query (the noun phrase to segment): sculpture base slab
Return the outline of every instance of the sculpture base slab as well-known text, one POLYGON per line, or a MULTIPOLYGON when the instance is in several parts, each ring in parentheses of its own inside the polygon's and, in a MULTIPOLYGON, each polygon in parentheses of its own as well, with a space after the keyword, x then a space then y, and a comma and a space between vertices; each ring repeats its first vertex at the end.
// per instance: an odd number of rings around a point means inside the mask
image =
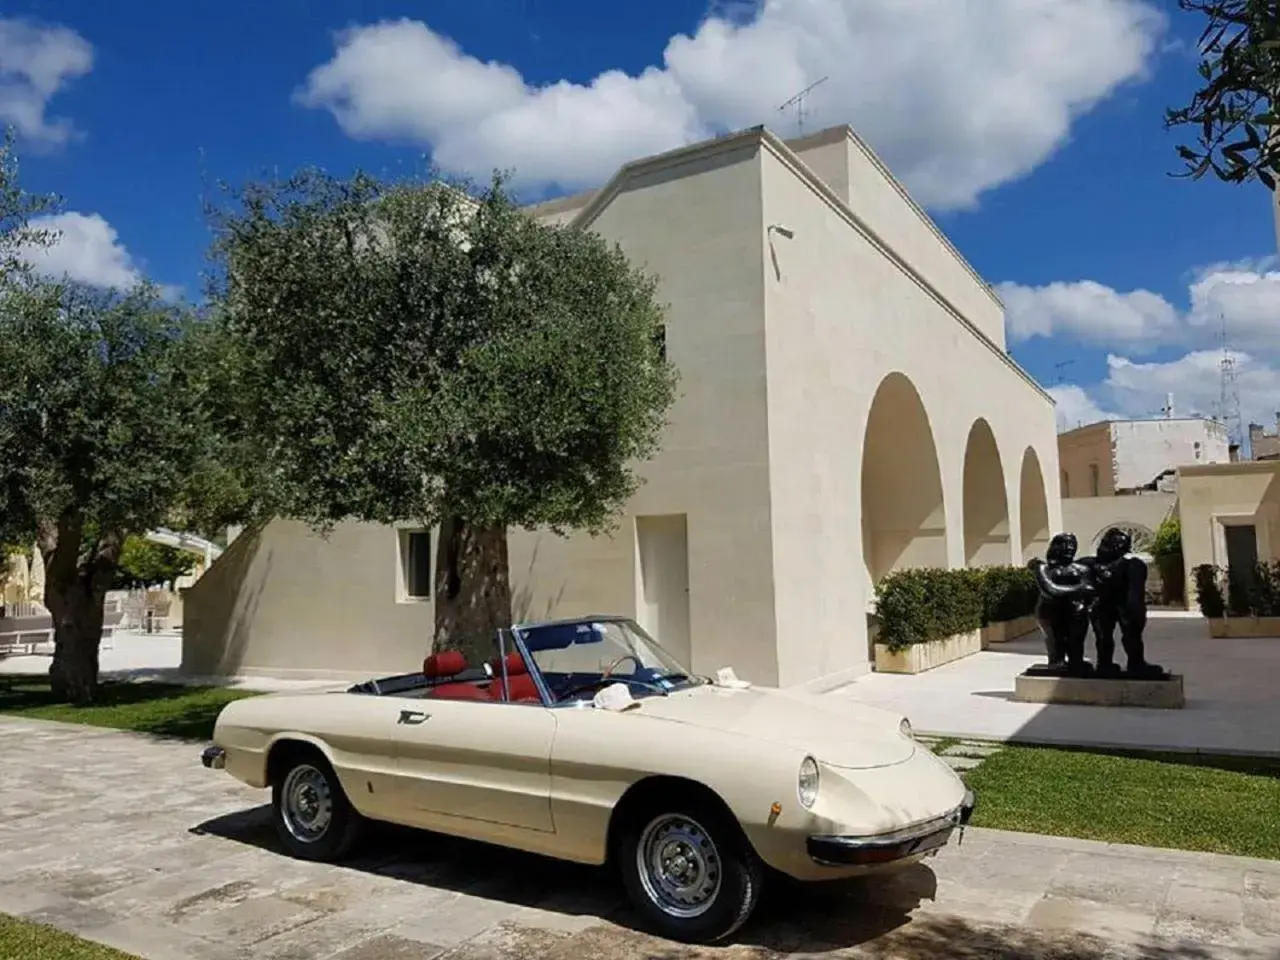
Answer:
POLYGON ((1182 675, 1171 675, 1167 679, 1085 678, 1045 675, 1029 675, 1024 673, 1015 678, 1014 701, 1033 703, 1139 707, 1161 709, 1180 709, 1186 706, 1182 675))

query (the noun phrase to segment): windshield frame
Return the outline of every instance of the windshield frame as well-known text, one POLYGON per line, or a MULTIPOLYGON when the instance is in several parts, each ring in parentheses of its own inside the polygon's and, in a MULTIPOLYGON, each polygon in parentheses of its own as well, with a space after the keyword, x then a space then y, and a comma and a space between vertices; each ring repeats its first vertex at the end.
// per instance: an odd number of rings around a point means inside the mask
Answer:
MULTIPOLYGON (((509 631, 513 645, 520 653, 547 707, 552 708, 579 708, 593 707, 591 698, 576 697, 568 700, 558 700, 552 692, 526 640, 528 634, 540 628, 558 626, 603 624, 618 625, 632 632, 639 640, 655 649, 663 659, 678 668, 683 679, 673 684, 666 694, 702 685, 710 681, 697 675, 659 642, 632 618, 620 615, 602 615, 575 617, 514 624, 509 631)), ((627 685, 636 700, 662 695, 655 689, 640 685, 639 694, 621 676, 617 682, 627 685)))

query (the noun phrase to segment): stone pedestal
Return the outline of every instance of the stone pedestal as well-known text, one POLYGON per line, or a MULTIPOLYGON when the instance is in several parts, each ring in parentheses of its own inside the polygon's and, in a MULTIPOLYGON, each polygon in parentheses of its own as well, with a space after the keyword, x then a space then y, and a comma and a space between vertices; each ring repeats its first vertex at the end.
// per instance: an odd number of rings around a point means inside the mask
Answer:
POLYGON ((1047 704, 1070 704, 1100 706, 1119 706, 1167 709, 1179 709, 1185 706, 1183 679, 1180 675, 1172 675, 1166 679, 1151 680, 1118 678, 1082 678, 1047 675, 1030 675, 1023 673, 1015 679, 1014 701, 1047 704))

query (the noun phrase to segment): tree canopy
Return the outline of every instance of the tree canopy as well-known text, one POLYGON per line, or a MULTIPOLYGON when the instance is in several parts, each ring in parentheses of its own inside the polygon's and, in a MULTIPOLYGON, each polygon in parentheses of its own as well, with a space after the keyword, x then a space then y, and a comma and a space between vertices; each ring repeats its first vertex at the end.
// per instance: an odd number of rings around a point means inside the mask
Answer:
POLYGON ((20 183, 17 158, 14 152, 12 132, 7 130, 0 144, 0 284, 8 284, 16 279, 15 274, 27 273, 25 253, 48 245, 53 239, 51 231, 32 225, 32 219, 55 208, 56 198, 30 194, 23 190, 20 183))
POLYGON ((1167 127, 1191 127, 1195 132, 1195 145, 1180 144, 1177 151, 1187 167, 1183 175, 1198 179, 1211 171, 1224 182, 1239 183, 1257 180, 1274 192, 1280 172, 1280 143, 1271 134, 1277 123, 1275 97, 1280 88, 1280 3, 1275 0, 1179 0, 1180 9, 1202 15, 1206 20, 1199 41, 1201 83, 1186 106, 1166 111, 1167 127))
POLYGON ((55 619, 55 653, 51 674, 59 691, 75 701, 91 698, 96 681, 103 598, 114 577, 127 536, 179 518, 197 528, 218 525, 239 509, 236 485, 219 483, 235 463, 233 438, 222 429, 217 380, 220 330, 187 308, 164 301, 155 287, 143 283, 130 291, 104 291, 28 277, 8 285, 0 299, 0 541, 38 544, 46 569, 45 601, 55 619))
POLYGON ((457 183, 385 183, 361 174, 345 180, 307 170, 286 181, 249 185, 215 216, 217 277, 212 296, 221 320, 243 352, 239 413, 272 469, 266 485, 275 512, 323 528, 344 520, 441 524, 436 583, 437 643, 458 642, 511 620, 505 537, 509 526, 604 531, 639 484, 636 466, 656 452, 677 378, 656 344, 663 320, 654 279, 631 265, 621 250, 589 232, 542 226, 515 205, 498 177, 484 190, 457 183))
POLYGON ((126 537, 121 552, 113 585, 117 589, 133 589, 172 585, 176 580, 193 572, 198 559, 191 551, 147 539, 144 535, 131 534, 126 537))

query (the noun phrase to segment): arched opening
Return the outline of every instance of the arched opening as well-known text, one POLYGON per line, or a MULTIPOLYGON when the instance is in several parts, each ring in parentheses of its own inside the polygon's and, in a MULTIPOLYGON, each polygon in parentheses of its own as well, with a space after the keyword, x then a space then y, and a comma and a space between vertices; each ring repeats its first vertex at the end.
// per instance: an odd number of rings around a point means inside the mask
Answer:
POLYGON ((898 569, 948 566, 947 543, 942 483, 934 439, 925 408, 913 384, 904 374, 892 373, 881 382, 874 397, 867 422, 862 459, 862 528, 864 561, 871 584, 875 584, 887 574, 898 569))
POLYGON ((1035 556, 1042 556, 1047 548, 1050 538, 1048 506, 1040 462, 1034 448, 1028 447, 1024 453, 1021 469, 1020 496, 1020 514, 1022 558, 1024 562, 1035 556))
POLYGON ((972 425, 966 444, 963 481, 964 543, 966 564, 971 567, 1006 565, 1011 562, 1009 515, 1003 468, 995 438, 987 420, 980 418, 972 425))

